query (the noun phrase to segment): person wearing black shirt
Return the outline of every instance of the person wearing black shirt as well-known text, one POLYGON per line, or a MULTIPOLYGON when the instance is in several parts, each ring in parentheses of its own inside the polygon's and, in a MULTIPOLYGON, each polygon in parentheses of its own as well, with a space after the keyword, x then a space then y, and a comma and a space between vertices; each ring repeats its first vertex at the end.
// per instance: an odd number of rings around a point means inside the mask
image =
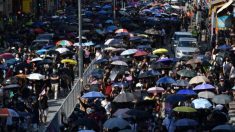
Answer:
POLYGON ((41 95, 40 93, 39 97, 38 101, 39 99, 39 106, 40 120, 42 123, 46 123, 47 119, 48 111, 48 98, 46 94, 41 95))

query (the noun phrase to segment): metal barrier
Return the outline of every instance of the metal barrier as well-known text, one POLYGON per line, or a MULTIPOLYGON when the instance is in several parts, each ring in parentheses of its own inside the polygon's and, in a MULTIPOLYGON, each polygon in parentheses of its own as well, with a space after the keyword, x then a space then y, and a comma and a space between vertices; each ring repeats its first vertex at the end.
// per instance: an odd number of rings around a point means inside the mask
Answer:
MULTIPOLYGON (((61 114, 64 113, 66 117, 69 117, 72 113, 78 102, 77 97, 80 95, 82 87, 81 89, 80 87, 79 80, 78 80, 73 87, 71 91, 65 99, 63 103, 57 112, 54 116, 53 118, 50 122, 48 126, 47 126, 45 131, 48 132, 60 132, 60 126, 62 125, 61 118, 61 114)), ((93 60, 87 68, 83 74, 83 84, 80 86, 83 86, 87 84, 88 82, 88 78, 90 74, 95 67, 94 63, 96 60, 97 59, 93 59, 93 60)))

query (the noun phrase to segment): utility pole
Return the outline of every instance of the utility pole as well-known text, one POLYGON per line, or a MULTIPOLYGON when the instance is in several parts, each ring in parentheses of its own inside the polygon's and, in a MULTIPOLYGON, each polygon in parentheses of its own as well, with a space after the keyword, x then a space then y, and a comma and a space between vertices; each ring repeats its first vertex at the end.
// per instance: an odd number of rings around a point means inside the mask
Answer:
POLYGON ((78 61, 79 65, 79 74, 80 86, 82 86, 83 69, 83 55, 82 40, 82 15, 81 4, 82 4, 81 0, 78 0, 78 26, 79 42, 79 63, 78 61))

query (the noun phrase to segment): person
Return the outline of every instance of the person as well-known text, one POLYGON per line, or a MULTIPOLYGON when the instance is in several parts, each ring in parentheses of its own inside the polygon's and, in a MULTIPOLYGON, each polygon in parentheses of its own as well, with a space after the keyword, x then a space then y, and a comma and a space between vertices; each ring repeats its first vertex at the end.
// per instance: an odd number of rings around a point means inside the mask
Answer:
POLYGON ((46 123, 47 119, 48 111, 48 97, 47 97, 45 89, 41 92, 43 93, 40 93, 38 101, 39 101, 39 114, 40 122, 42 123, 46 123))
POLYGON ((176 128, 175 123, 174 125, 175 119, 171 116, 169 115, 166 117, 165 118, 162 123, 162 124, 166 129, 168 132, 174 132, 176 128))
POLYGON ((54 93, 54 98, 56 101, 58 97, 59 83, 59 75, 57 73, 55 69, 53 69, 53 72, 50 77, 51 86, 54 93))

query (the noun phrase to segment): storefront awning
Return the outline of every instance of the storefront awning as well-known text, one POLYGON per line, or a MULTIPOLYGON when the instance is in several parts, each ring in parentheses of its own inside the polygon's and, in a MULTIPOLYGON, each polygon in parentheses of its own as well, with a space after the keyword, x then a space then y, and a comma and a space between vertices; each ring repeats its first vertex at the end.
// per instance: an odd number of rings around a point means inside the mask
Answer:
POLYGON ((230 0, 222 6, 217 12, 217 15, 219 13, 230 6, 233 2, 235 0, 230 0))

